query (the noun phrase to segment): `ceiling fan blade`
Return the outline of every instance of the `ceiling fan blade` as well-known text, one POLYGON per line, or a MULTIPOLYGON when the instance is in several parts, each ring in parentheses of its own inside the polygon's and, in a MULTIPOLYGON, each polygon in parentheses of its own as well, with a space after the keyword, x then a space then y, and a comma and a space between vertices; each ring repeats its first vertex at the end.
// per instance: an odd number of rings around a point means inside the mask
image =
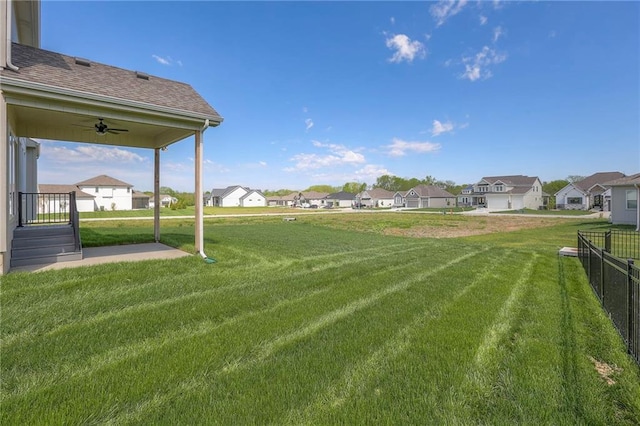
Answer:
POLYGON ((115 129, 109 128, 109 131, 125 132, 128 132, 128 129, 115 129))

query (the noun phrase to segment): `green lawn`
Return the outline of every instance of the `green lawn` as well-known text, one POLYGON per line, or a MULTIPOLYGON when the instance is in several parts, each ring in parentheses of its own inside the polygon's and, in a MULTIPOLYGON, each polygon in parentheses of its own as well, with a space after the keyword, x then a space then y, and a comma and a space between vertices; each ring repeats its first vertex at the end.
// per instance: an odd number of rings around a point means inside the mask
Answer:
MULTIPOLYGON (((288 207, 203 207, 203 215, 233 215, 242 214, 249 215, 254 214, 277 213, 285 213, 316 212, 319 210, 311 209, 295 209, 288 207)), ((140 218, 144 217, 153 218, 154 214, 154 209, 139 209, 137 210, 127 210, 84 212, 80 212, 80 219, 111 219, 125 217, 133 217, 140 218)), ((183 216, 191 216, 195 217, 195 206, 190 206, 183 209, 160 208, 160 217, 183 216)))
MULTIPOLYGON (((1 424, 406 424, 640 424, 640 373, 593 295, 577 259, 557 257, 557 248, 575 244, 576 229, 599 229, 609 225, 601 221, 561 220, 546 228, 454 239, 425 239, 383 235, 386 229, 405 229, 425 223, 440 226, 470 224, 479 217, 375 214, 303 216, 293 223, 270 217, 209 219, 205 223, 206 253, 219 262, 209 265, 196 256, 167 261, 124 263, 37 273, 13 273, 1 278, 1 424)), ((82 223, 82 239, 88 245, 150 240, 151 221, 112 221, 82 223)), ((162 222, 163 242, 193 251, 193 221, 175 219, 162 222)))
POLYGON ((492 211, 491 214, 526 214, 533 215, 566 216, 584 216, 591 215, 595 212, 590 211, 580 210, 545 210, 523 209, 518 210, 492 211))

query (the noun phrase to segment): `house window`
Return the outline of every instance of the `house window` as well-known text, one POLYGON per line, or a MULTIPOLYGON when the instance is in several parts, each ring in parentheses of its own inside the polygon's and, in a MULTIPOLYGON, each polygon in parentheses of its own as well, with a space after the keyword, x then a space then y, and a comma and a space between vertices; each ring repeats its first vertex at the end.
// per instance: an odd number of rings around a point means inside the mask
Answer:
POLYGON ((635 190, 626 190, 626 208, 631 210, 632 209, 637 209, 638 205, 637 191, 635 190))
POLYGON ((581 197, 568 197, 567 200, 567 204, 572 204, 574 205, 583 203, 581 197))
POLYGON ((95 191, 93 192, 98 193, 99 192, 99 188, 97 187, 95 187, 95 191))
POLYGON ((499 185, 495 187, 496 192, 503 192, 503 186, 501 185, 499 185))

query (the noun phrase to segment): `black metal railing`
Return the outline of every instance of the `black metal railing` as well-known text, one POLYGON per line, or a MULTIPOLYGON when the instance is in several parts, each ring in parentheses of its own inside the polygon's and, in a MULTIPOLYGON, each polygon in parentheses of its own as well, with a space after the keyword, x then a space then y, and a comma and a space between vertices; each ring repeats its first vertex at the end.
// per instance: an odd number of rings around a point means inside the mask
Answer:
POLYGON ((77 214, 76 201, 75 192, 65 193, 28 193, 18 192, 18 227, 33 225, 64 224, 73 224, 74 218, 77 214))
POLYGON ((628 241, 639 241, 637 236, 627 235, 629 231, 586 232, 578 231, 578 255, 593 290, 618 331, 626 343, 629 352, 640 365, 640 267, 634 263, 633 258, 624 258, 610 253, 613 247, 624 253, 629 253, 628 241), (616 238, 622 238, 625 243, 615 242, 616 238))

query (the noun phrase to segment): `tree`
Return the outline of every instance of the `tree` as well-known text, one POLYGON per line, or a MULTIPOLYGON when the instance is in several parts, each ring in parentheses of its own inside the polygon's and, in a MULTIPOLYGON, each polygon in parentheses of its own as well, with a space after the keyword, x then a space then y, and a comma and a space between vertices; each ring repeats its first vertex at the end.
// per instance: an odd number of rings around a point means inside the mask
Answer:
POLYGON ((400 183, 397 177, 392 175, 382 175, 377 178, 376 182, 373 186, 373 188, 379 188, 394 192, 400 190, 400 183))
POLYGON ((159 189, 160 194, 170 195, 171 196, 175 196, 175 192, 172 188, 163 186, 162 185, 159 189))
POLYGON ((357 194, 365 190, 367 186, 366 183, 350 182, 343 184, 342 191, 350 193, 357 194))
POLYGON ((577 175, 570 175, 565 179, 570 183, 575 183, 585 179, 585 176, 577 175))
POLYGON ((319 192, 330 193, 337 192, 341 189, 327 185, 313 185, 304 191, 307 192, 319 192))
POLYGON ((550 195, 549 204, 549 208, 552 209, 556 207, 556 201, 554 195, 556 193, 570 183, 568 180, 556 180, 549 182, 543 182, 542 189, 544 192, 550 195))

